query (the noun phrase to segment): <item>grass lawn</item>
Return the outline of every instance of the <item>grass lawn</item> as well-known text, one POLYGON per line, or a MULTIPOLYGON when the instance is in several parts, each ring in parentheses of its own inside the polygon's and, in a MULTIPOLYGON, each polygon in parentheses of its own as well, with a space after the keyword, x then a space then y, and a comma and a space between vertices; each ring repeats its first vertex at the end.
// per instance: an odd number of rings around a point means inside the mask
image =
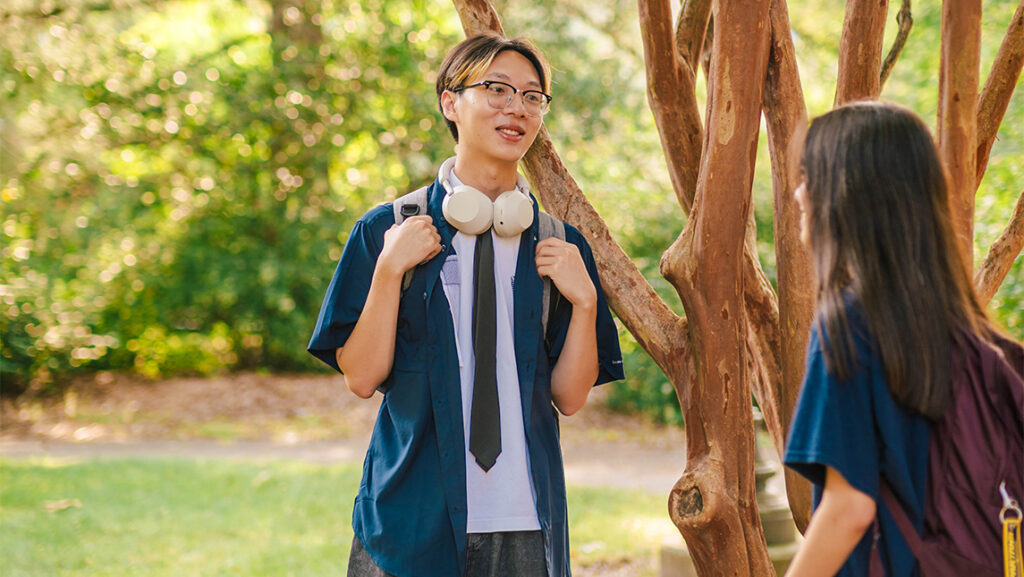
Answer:
MULTIPOLYGON (((288 461, 258 462, 142 459, 71 461, 47 459, 17 460, 0 460, 0 572, 6 577, 46 575, 76 576, 123 575, 168 576, 270 575, 333 576, 344 575, 352 533, 350 526, 352 500, 360 478, 359 466, 327 466, 288 461)), ((573 566, 653 555, 665 537, 675 532, 665 513, 665 496, 623 490, 570 487, 569 496, 573 566)))

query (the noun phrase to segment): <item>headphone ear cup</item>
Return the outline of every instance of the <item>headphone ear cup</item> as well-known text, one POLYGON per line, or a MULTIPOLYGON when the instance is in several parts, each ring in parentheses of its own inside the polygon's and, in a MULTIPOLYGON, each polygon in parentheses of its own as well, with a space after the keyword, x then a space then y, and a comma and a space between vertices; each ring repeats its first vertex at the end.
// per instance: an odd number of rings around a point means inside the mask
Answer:
POLYGON ((451 193, 446 195, 442 204, 442 211, 447 221, 458 230, 469 235, 478 235, 491 228, 493 211, 491 200, 486 195, 474 188, 467 186, 461 185, 454 188, 451 193))
POLYGON ((512 237, 520 234, 532 225, 534 217, 532 200, 517 190, 511 190, 500 195, 493 203, 493 228, 500 237, 512 237))

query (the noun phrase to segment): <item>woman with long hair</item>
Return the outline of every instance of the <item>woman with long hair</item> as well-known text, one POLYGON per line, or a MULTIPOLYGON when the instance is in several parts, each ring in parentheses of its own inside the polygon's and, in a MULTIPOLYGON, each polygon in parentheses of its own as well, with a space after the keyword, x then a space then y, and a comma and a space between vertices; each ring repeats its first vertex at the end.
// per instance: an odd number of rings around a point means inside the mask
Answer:
POLYGON ((916 562, 885 506, 876 506, 881 478, 885 480, 918 528, 924 515, 930 429, 951 402, 953 387, 950 365, 958 332, 967 331, 989 342, 998 335, 975 296, 968 270, 957 248, 945 176, 933 138, 922 120, 907 109, 888 103, 856 101, 814 119, 807 132, 802 157, 803 182, 794 193, 801 210, 801 239, 810 246, 816 272, 817 310, 809 345, 806 375, 786 450, 785 463, 813 482, 815 509, 802 548, 790 567, 789 575, 866 575, 874 541, 889 576, 917 575, 916 562))

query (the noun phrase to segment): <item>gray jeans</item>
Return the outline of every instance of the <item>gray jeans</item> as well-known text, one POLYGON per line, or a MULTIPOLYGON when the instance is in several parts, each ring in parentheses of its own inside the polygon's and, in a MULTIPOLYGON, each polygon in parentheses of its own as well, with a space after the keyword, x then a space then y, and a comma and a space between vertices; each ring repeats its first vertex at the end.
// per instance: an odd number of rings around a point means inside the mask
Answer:
MULTIPOLYGON (((467 560, 465 577, 543 577, 547 575, 543 540, 541 531, 467 534, 467 560)), ((395 577, 379 568, 372 560, 356 536, 352 543, 347 577, 395 577)))

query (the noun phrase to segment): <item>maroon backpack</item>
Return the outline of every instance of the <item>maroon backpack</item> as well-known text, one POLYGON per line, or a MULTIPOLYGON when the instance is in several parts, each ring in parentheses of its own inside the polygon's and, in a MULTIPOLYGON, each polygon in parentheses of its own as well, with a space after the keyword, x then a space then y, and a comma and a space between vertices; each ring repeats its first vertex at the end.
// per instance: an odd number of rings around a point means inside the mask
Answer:
MULTIPOLYGON (((919 564, 922 577, 968 576, 973 577, 1003 577, 1002 529, 1000 515, 1004 502, 999 487, 1005 482, 1005 491, 1016 500, 1024 499, 1024 349, 1020 344, 997 336, 994 347, 969 332, 955 338, 952 364, 953 400, 941 418, 932 425, 929 442, 928 471, 923 530, 919 535, 887 482, 881 478, 881 496, 919 564)), ((876 546, 872 552, 870 576, 885 575, 876 546)))

